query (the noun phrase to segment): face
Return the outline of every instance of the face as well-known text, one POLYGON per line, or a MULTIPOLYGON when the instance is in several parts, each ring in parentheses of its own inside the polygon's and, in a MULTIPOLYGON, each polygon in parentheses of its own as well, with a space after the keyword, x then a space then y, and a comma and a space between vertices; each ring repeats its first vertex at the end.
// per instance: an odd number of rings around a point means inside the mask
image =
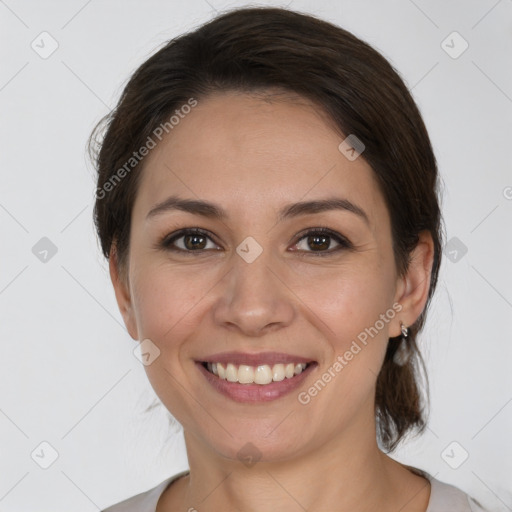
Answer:
POLYGON ((202 99, 147 156, 132 214, 127 283, 113 278, 120 307, 131 336, 157 347, 160 355, 144 368, 157 395, 185 429, 186 436, 216 455, 235 459, 240 449, 250 441, 266 460, 277 460, 317 450, 319 446, 349 438, 367 441, 373 430, 375 384, 389 337, 400 334, 399 322, 415 321, 399 312, 407 283, 396 275, 389 215, 371 168, 361 156, 351 161, 338 148, 343 139, 317 110, 305 101, 268 101, 242 93, 222 93, 202 99), (205 363, 222 363, 228 380, 219 377, 219 366, 205 363))

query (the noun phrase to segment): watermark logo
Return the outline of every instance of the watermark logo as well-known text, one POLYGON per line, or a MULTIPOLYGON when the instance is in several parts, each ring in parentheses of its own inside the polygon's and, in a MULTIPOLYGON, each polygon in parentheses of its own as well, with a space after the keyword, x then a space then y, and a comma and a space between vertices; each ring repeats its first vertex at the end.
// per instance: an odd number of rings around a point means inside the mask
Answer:
POLYGON ((31 457, 37 465, 43 469, 48 469, 57 459, 59 455, 56 449, 47 441, 43 441, 30 453, 31 457))
POLYGON ((457 59, 469 48, 469 43, 463 38, 461 34, 456 31, 452 31, 441 43, 441 48, 453 59, 457 59))
POLYGON ((258 448, 252 443, 248 442, 241 448, 237 454, 237 458, 246 466, 250 468, 256 464, 261 458, 262 454, 258 448))
POLYGON ((263 251, 263 249, 257 241, 253 237, 249 236, 242 241, 237 247, 236 250, 237 254, 243 258, 247 263, 251 263, 255 261, 263 251))
POLYGON ((47 237, 42 237, 32 248, 32 252, 42 263, 46 263, 55 256, 58 250, 57 246, 47 237))
POLYGON ((468 250, 467 246, 457 237, 453 237, 446 243, 444 251, 448 259, 453 263, 457 263, 467 254, 468 250))
POLYGON ((31 43, 31 48, 43 59, 47 59, 58 49, 59 45, 56 39, 52 35, 45 31, 42 31, 31 43))
POLYGON ((452 441, 441 453, 441 458, 445 461, 447 465, 453 469, 457 469, 469 458, 469 454, 461 444, 456 441, 452 441))
POLYGON ((350 161, 354 161, 365 151, 365 145, 355 134, 351 134, 341 142, 338 147, 339 151, 350 161))
POLYGON ((136 346, 133 352, 134 356, 145 366, 150 366, 160 355, 160 349, 149 339, 145 339, 137 346, 136 346))

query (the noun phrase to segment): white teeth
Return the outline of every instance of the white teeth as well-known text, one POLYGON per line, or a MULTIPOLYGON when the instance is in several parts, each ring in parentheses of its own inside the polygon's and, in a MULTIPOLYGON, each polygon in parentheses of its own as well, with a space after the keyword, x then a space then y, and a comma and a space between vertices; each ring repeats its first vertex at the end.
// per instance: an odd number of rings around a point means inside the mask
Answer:
POLYGON ((235 365, 230 363, 228 363, 226 369, 226 377, 229 382, 237 382, 238 380, 238 371, 235 365))
POLYGON ((281 381, 285 379, 285 368, 283 364, 277 364, 273 366, 272 371, 273 375, 272 376, 273 381, 277 381, 275 382, 281 381))
POLYGON ((253 367, 245 365, 240 365, 238 369, 238 382, 243 383, 253 383, 254 381, 254 377, 255 373, 253 367))
POLYGON ((260 384, 264 385, 269 383, 272 382, 272 371, 269 365, 261 365, 257 367, 254 378, 254 381, 256 384, 260 384))
POLYGON ((292 363, 290 363, 285 366, 285 374, 286 378, 292 378, 294 375, 295 365, 292 363))
POLYGON ((238 382, 242 384, 250 384, 254 383, 264 385, 274 382, 278 382, 288 378, 288 379, 300 374, 308 366, 304 363, 300 363, 276 364, 272 366, 266 365, 260 365, 256 367, 245 365, 237 365, 230 363, 226 365, 219 363, 207 363, 206 366, 209 371, 220 378, 232 382, 238 382))

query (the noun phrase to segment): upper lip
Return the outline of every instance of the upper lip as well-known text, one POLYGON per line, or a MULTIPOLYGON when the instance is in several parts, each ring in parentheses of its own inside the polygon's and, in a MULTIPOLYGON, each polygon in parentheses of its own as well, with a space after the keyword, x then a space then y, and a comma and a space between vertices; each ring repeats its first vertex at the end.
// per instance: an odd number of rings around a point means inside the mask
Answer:
POLYGON ((246 365, 250 366, 267 365, 271 366, 275 364, 302 363, 310 363, 314 361, 311 359, 291 354, 276 352, 246 353, 240 352, 221 352, 206 357, 197 361, 203 363, 221 363, 225 364, 230 363, 237 365, 246 365))

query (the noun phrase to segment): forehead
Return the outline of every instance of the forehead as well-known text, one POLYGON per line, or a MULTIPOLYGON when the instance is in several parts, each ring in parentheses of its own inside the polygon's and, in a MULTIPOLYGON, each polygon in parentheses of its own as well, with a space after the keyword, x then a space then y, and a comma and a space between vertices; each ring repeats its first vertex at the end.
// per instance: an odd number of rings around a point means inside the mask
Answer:
POLYGON ((277 210, 281 204, 336 195, 364 205, 369 217, 382 217, 384 204, 371 167, 361 156, 352 162, 337 149, 346 136, 337 132, 322 111, 305 99, 297 97, 269 99, 242 93, 219 93, 198 101, 197 105, 179 121, 145 159, 135 207, 138 213, 142 214, 171 194, 195 199, 199 198, 221 204, 237 218, 242 218, 249 209, 254 213, 258 209, 277 210))

